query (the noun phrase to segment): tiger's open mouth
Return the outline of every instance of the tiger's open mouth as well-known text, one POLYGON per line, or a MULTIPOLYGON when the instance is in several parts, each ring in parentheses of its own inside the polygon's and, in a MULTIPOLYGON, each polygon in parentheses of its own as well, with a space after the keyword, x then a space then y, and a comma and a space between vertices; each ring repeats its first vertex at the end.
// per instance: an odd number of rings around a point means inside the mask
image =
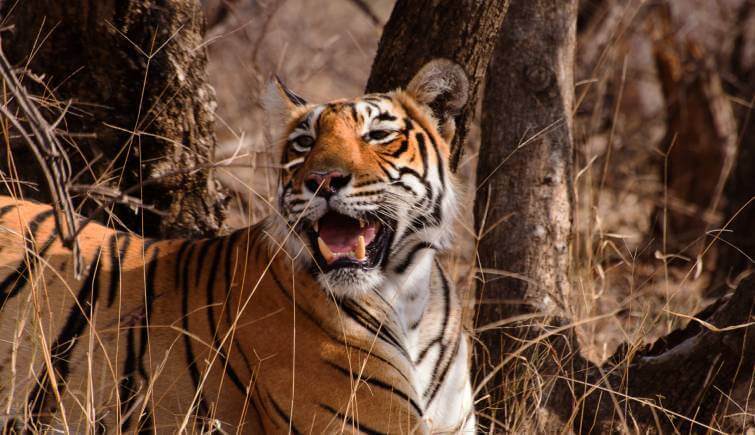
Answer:
POLYGON ((313 223, 307 231, 312 245, 315 259, 322 271, 326 272, 338 268, 361 268, 366 269, 373 268, 382 263, 389 245, 392 230, 386 225, 371 217, 358 219, 330 210, 317 221, 313 223))

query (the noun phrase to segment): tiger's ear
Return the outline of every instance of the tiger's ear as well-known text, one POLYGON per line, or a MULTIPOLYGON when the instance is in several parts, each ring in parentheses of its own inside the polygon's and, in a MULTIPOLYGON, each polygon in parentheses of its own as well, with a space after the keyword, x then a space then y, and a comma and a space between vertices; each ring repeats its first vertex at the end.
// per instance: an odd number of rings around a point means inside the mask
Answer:
POLYGON ((450 143, 455 133, 455 122, 454 117, 458 115, 467 102, 468 98, 469 84, 466 74, 460 65, 447 59, 440 58, 431 61, 424 65, 411 81, 405 90, 418 102, 427 105, 431 110, 438 122, 439 131, 445 140, 450 143))
POLYGON ((263 100, 263 106, 270 116, 281 116, 286 117, 297 108, 308 105, 306 101, 288 88, 276 74, 270 81, 267 87, 263 100))
POLYGON ((270 80, 262 97, 262 105, 264 109, 266 117, 266 125, 271 136, 270 141, 277 141, 296 111, 306 106, 307 102, 301 97, 286 87, 277 75, 270 80))

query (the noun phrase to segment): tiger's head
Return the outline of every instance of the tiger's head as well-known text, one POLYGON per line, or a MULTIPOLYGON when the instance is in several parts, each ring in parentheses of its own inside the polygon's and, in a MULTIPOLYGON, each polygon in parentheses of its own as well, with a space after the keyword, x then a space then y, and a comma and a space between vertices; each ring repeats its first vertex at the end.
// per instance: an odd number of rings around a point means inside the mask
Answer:
POLYGON ((270 118, 281 123, 278 144, 283 169, 277 198, 280 214, 274 226, 275 233, 286 240, 287 250, 296 254, 323 286, 337 296, 367 291, 405 272, 418 248, 441 248, 450 241, 452 222, 456 213, 457 186, 449 167, 449 145, 455 133, 454 117, 467 101, 468 81, 461 67, 447 60, 437 59, 424 66, 405 88, 382 94, 369 94, 349 100, 338 100, 323 104, 310 104, 287 88, 277 79, 270 86, 265 103, 270 118))

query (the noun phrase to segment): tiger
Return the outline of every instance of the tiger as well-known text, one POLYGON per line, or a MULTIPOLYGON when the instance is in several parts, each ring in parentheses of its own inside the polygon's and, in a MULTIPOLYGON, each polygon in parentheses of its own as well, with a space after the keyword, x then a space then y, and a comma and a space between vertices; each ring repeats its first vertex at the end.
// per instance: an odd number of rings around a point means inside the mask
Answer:
POLYGON ((77 280, 72 253, 59 239, 51 206, 0 196, 0 414, 5 433, 61 430, 67 432, 364 433, 474 433, 476 429, 470 373, 471 340, 461 320, 462 303, 438 256, 451 246, 460 186, 449 166, 451 142, 455 134, 455 117, 466 104, 469 84, 462 67, 450 60, 436 59, 423 66, 404 88, 318 104, 310 103, 273 78, 263 102, 277 139, 272 144, 281 163, 275 211, 258 223, 223 236, 198 240, 151 239, 91 222, 77 236, 84 268, 77 280))

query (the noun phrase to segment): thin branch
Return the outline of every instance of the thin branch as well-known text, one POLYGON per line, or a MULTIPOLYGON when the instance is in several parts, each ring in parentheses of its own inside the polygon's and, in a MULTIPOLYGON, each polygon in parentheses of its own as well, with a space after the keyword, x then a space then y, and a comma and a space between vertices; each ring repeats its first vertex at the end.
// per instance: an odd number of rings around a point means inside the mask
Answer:
POLYGON ((349 0, 352 4, 365 14, 368 19, 377 27, 381 27, 383 23, 382 23, 380 19, 365 0, 349 0))
MULTIPOLYGON (((34 154, 47 182, 53 208, 56 227, 63 245, 73 251, 74 261, 74 272, 77 279, 81 279, 82 271, 82 261, 75 235, 77 234, 77 222, 72 201, 67 189, 71 173, 71 167, 69 159, 54 133, 54 129, 41 114, 33 103, 27 91, 20 83, 16 77, 8 60, 0 47, 0 75, 13 96, 19 109, 26 119, 30 133, 25 130, 18 119, 4 106, 0 106, 0 111, 16 128, 34 154)), ((68 104, 60 116, 62 118, 70 104, 68 104)))

